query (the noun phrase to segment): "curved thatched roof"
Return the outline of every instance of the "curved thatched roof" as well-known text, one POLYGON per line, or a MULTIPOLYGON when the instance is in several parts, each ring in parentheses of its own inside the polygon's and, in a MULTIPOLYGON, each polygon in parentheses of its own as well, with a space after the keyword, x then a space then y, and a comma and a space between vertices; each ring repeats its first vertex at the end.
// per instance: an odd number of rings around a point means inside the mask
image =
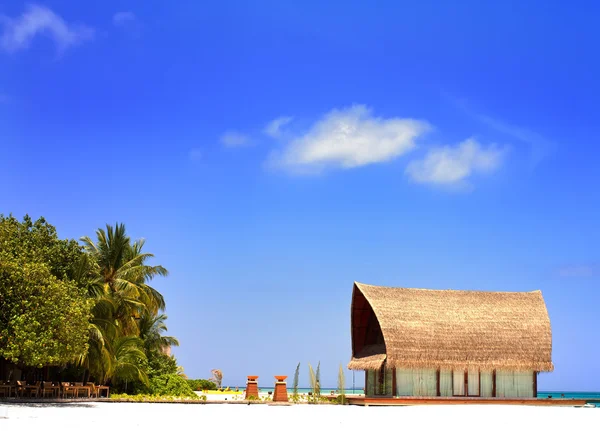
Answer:
POLYGON ((386 348, 384 344, 378 344, 374 345, 366 345, 361 351, 354 355, 348 366, 349 369, 379 369, 386 359, 386 348))
POLYGON ((476 367, 482 369, 499 369, 552 371, 551 353, 552 343, 549 317, 541 292, 495 292, 390 288, 363 284, 356 282, 354 286, 352 305, 352 320, 353 358, 349 365, 350 369, 374 369, 380 367, 387 355, 386 366, 391 367, 414 368, 455 368, 476 367), (383 338, 385 350, 380 349, 383 338))

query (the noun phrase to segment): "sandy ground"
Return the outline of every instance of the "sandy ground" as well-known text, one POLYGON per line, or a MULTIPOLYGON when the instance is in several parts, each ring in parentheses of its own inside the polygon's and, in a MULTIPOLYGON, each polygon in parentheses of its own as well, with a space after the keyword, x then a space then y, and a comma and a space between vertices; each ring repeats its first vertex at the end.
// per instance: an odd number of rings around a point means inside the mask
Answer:
POLYGON ((310 405, 275 406, 263 405, 205 405, 122 403, 76 403, 70 404, 0 404, 0 430, 63 430, 72 428, 85 430, 158 429, 168 430, 183 426, 191 430, 205 429, 209 426, 227 430, 271 430, 278 426, 296 430, 337 430, 347 427, 353 429, 379 429, 448 430, 493 430, 503 431, 539 429, 544 430, 600 430, 600 408, 504 406, 487 406, 483 405, 461 406, 366 407, 352 406, 310 405))

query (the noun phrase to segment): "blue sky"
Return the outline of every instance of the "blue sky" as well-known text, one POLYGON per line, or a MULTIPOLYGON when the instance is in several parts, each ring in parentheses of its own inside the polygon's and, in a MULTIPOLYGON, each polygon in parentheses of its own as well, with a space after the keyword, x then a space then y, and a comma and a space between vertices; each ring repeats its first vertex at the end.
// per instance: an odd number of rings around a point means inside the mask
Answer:
POLYGON ((337 367, 350 359, 349 309, 353 281, 393 286, 491 290, 542 290, 552 320, 555 372, 540 376, 540 390, 600 390, 600 337, 596 328, 600 277, 599 111, 598 6, 591 2, 432 2, 253 2, 48 1, 36 3, 0 2, 0 212, 45 217, 66 237, 92 236, 105 223, 124 222, 133 238, 146 237, 147 247, 172 274, 156 283, 167 298, 170 331, 182 341, 175 353, 190 377, 208 377, 211 368, 222 368, 225 384, 243 384, 247 374, 258 374, 262 385, 270 384, 275 374, 292 374, 298 361, 302 362, 301 385, 307 382, 306 364, 321 361, 323 386, 335 385, 337 367))

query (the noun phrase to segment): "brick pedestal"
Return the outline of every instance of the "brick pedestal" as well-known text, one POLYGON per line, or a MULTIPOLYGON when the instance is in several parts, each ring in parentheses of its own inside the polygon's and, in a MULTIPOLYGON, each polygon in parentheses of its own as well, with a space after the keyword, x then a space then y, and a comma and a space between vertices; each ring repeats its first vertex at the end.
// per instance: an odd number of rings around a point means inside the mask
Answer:
POLYGON ((288 377, 286 376, 275 376, 276 379, 273 400, 273 402, 288 402, 288 397, 285 379, 288 377))
POLYGON ((257 380, 259 376, 248 376, 248 380, 247 382, 245 399, 250 399, 248 398, 252 397, 257 400, 259 399, 258 383, 257 380))

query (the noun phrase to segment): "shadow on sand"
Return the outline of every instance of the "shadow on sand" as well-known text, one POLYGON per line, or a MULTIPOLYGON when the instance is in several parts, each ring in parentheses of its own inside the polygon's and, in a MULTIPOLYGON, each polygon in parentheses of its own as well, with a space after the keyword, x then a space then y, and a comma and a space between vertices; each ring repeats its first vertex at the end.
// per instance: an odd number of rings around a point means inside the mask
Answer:
POLYGON ((0 407, 4 407, 8 408, 13 407, 29 407, 33 408, 64 407, 91 408, 97 407, 88 403, 90 402, 64 402, 42 401, 27 401, 23 402, 22 400, 15 401, 7 400, 0 400, 0 407))

